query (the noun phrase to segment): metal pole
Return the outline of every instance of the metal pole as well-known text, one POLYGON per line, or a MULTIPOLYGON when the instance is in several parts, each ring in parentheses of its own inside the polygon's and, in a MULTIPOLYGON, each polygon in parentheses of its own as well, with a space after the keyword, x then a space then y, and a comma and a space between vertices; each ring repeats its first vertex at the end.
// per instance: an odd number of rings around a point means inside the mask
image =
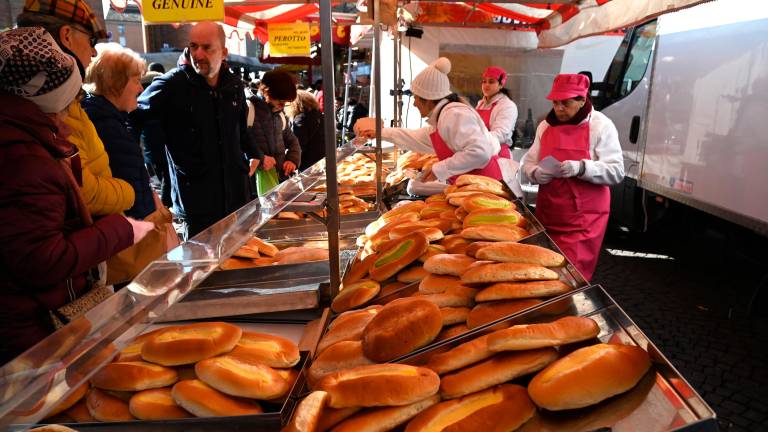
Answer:
POLYGON ((399 39, 400 41, 400 33, 395 27, 393 34, 393 54, 394 58, 393 65, 394 97, 393 104, 394 114, 392 127, 401 127, 401 111, 399 108, 399 104, 402 99, 399 70, 400 66, 399 62, 400 54, 399 39))
POLYGON ((349 91, 351 83, 351 69, 352 49, 351 44, 348 48, 347 57, 347 66, 345 80, 345 86, 343 103, 342 110, 342 144, 347 136, 347 109, 349 97, 349 91))
POLYGON ((335 124, 334 107, 335 97, 334 56, 333 52, 331 0, 320 0, 321 59, 323 75, 323 91, 326 96, 323 103, 324 107, 324 127, 326 171, 326 182, 327 198, 326 207, 327 213, 326 220, 327 224, 329 255, 330 289, 330 298, 334 298, 339 291, 340 281, 339 230, 340 229, 337 173, 335 124))
POLYGON ((374 0, 374 39, 373 43, 374 81, 373 79, 374 86, 375 104, 376 138, 376 203, 377 209, 383 209, 382 159, 381 134, 381 123, 382 119, 381 112, 381 63, 380 59, 381 55, 380 51, 381 37, 380 0, 374 0))

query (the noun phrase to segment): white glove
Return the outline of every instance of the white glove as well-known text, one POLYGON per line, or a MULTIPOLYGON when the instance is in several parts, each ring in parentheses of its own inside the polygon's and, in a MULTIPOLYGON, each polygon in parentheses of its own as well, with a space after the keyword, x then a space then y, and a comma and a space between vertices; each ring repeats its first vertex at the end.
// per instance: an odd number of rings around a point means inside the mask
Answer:
POLYGON ((570 160, 565 161, 561 162, 560 169, 560 177, 567 178, 577 176, 579 173, 583 163, 582 161, 570 160))
POLYGON ((533 180, 538 184, 542 185, 551 182, 555 175, 548 173, 536 166, 532 172, 533 176, 533 180))

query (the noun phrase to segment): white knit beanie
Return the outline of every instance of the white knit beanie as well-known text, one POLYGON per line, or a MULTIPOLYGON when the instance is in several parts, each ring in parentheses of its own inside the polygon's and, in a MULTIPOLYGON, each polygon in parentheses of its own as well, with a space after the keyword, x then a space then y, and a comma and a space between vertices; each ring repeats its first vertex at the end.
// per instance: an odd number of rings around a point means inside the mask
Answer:
POLYGON ((25 98, 34 103, 45 113, 57 113, 64 110, 74 100, 81 88, 82 80, 74 59, 62 51, 49 33, 40 27, 21 27, 0 33, 0 90, 25 98))
POLYGON ((444 57, 440 57, 417 75, 412 81, 411 86, 412 93, 426 100, 438 100, 443 98, 452 93, 450 87, 448 75, 451 69, 451 63, 449 59, 444 57))

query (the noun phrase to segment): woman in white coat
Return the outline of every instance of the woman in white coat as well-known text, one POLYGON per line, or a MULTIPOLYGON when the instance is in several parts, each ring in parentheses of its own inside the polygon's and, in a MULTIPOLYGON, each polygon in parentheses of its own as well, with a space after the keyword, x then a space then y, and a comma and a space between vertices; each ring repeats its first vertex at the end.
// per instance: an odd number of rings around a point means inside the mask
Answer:
POLYGON ((508 76, 503 68, 496 66, 489 66, 482 75, 481 88, 483 98, 477 103, 476 110, 491 133, 500 143, 502 152, 509 154, 509 148, 513 146, 512 137, 518 116, 518 110, 516 105, 509 96, 508 90, 504 87, 508 76))

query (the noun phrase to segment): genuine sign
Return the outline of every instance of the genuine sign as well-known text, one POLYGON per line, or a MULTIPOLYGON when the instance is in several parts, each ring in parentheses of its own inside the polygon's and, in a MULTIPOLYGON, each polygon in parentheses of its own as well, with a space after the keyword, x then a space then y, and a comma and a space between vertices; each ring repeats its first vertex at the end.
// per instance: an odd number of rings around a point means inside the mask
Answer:
POLYGON ((309 23, 270 23, 268 26, 268 31, 271 57, 286 57, 291 56, 308 57, 310 54, 310 28, 309 23))
POLYGON ((149 22, 178 22, 201 21, 223 21, 224 17, 224 0, 145 0, 142 2, 144 19, 149 22))

